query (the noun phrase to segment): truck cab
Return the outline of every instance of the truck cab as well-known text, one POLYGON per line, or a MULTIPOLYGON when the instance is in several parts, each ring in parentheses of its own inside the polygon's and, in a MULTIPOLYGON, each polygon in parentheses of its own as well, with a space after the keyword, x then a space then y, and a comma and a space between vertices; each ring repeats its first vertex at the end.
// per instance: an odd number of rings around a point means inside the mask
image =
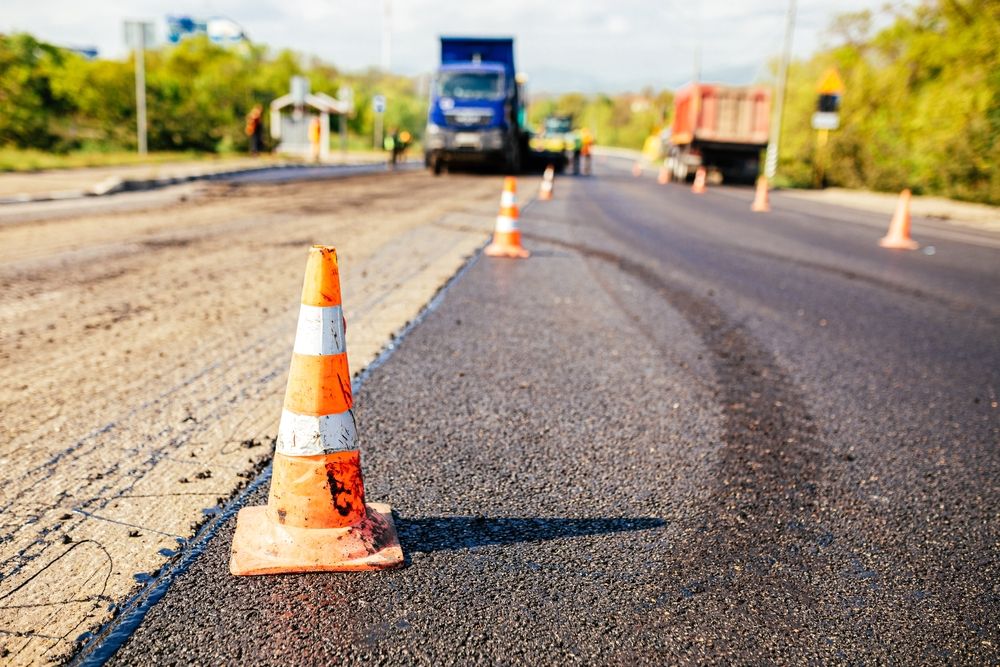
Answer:
POLYGON ((515 172, 520 169, 525 139, 521 121, 522 95, 515 74, 513 58, 513 40, 506 38, 452 38, 442 37, 441 64, 433 78, 425 138, 425 163, 436 174, 450 165, 489 165, 515 172))

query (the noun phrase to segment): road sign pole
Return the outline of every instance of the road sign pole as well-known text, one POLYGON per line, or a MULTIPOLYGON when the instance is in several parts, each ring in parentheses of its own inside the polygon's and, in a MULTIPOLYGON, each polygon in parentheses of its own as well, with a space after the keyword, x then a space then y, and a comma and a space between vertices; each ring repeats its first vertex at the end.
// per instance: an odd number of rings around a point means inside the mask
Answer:
POLYGON ((147 155, 147 123, 146 102, 145 71, 144 58, 146 25, 142 22, 129 22, 134 35, 135 45, 135 86, 137 117, 137 138, 138 154, 147 155))
POLYGON ((383 116, 386 106, 386 101, 384 95, 379 94, 374 96, 372 100, 372 106, 375 113, 375 124, 373 142, 375 150, 378 150, 384 146, 383 135, 383 116))
POLYGON ((827 147, 829 136, 829 130, 820 128, 817 132, 817 153, 815 162, 814 181, 814 187, 821 190, 824 186, 826 165, 828 152, 827 147))

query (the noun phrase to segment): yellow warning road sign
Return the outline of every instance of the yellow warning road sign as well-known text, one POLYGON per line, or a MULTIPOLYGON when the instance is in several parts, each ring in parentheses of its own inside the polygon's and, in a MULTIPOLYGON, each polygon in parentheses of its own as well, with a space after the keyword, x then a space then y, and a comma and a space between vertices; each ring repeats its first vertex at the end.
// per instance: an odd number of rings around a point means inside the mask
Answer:
POLYGON ((835 67, 827 69, 817 86, 817 92, 822 95, 839 95, 844 92, 845 86, 843 81, 838 71, 835 67))

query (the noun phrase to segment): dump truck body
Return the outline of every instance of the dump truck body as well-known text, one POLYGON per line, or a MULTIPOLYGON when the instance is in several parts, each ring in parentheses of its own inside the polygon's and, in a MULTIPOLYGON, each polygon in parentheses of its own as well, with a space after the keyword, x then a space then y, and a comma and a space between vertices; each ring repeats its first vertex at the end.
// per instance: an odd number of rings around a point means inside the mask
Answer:
POLYGON ((770 115, 770 89, 759 86, 734 87, 715 84, 690 84, 678 90, 674 100, 674 114, 667 148, 668 164, 677 179, 685 179, 701 165, 728 181, 752 181, 758 176, 760 152, 767 146, 770 115))

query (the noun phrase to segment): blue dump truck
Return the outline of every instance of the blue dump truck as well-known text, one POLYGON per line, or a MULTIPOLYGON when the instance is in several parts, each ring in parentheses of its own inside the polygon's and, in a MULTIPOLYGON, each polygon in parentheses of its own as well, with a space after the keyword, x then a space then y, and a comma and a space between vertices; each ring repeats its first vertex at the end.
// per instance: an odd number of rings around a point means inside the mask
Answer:
POLYGON ((441 37, 441 63, 432 83, 427 126, 424 137, 425 164, 436 174, 453 165, 481 165, 518 173, 528 153, 528 135, 524 125, 524 94, 517 80, 514 59, 513 38, 465 38, 441 37))

